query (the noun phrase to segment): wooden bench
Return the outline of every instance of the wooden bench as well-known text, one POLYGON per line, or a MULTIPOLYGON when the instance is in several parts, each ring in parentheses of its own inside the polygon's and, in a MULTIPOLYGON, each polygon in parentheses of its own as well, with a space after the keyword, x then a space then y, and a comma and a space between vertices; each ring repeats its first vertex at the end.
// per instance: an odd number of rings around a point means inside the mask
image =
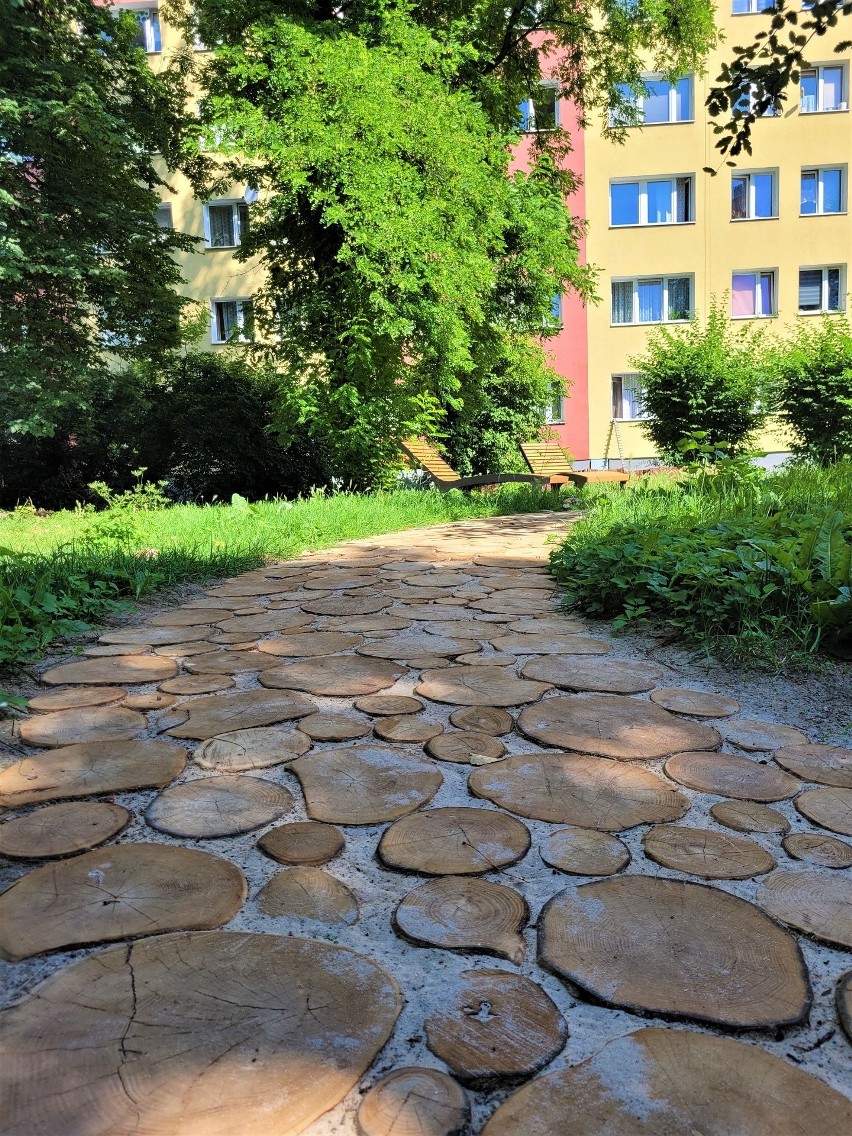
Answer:
POLYGON ((557 441, 523 443, 520 449, 532 473, 545 477, 550 488, 556 488, 561 485, 572 484, 581 487, 587 484, 604 483, 618 483, 623 487, 628 481, 628 475, 622 472, 606 470, 588 470, 576 471, 572 469, 572 460, 557 441))
POLYGON ((448 464, 436 449, 422 438, 410 438, 401 443, 401 449, 413 463, 427 473, 435 486, 443 492, 455 488, 462 489, 509 483, 520 483, 533 484, 540 487, 546 483, 546 478, 532 474, 484 474, 461 478, 448 464))

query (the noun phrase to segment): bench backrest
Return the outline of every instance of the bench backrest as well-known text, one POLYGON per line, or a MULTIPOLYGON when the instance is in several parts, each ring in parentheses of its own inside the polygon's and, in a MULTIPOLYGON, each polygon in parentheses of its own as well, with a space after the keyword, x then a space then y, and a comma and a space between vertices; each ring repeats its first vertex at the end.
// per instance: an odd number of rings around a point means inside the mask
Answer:
POLYGON ((545 476, 554 476, 570 472, 572 467, 572 461, 559 444, 555 442, 521 443, 521 450, 529 467, 534 474, 545 476))
POLYGON ((409 438, 401 443, 401 448, 406 455, 413 460, 415 464, 421 467, 440 481, 451 481, 458 480, 459 476, 447 463, 436 449, 421 438, 409 438))

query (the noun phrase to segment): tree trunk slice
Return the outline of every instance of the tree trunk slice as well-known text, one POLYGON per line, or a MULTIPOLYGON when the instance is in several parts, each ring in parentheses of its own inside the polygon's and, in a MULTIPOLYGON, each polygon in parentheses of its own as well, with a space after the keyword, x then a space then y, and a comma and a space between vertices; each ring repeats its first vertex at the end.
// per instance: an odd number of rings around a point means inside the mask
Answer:
POLYGON ((388 1039, 403 1003, 397 984, 377 963, 351 950, 325 942, 263 934, 214 932, 158 937, 104 951, 62 969, 2 1016, 3 1078, 9 1131, 76 1136, 132 1136, 144 1132, 153 1136, 298 1136, 353 1088, 388 1039))
POLYGON ((356 590, 381 583, 381 577, 374 572, 342 571, 330 571, 308 576, 303 582, 303 587, 309 590, 324 590, 328 591, 343 590, 356 590))
POLYGON ((741 707, 736 701, 720 694, 680 688, 662 688, 654 691, 650 696, 651 701, 674 713, 702 717, 725 718, 737 713, 741 707))
POLYGON ((236 652, 249 651, 256 651, 258 645, 256 636, 246 640, 243 634, 230 634, 218 633, 213 641, 217 648, 226 648, 230 651, 236 652))
POLYGON ((679 718, 652 703, 609 694, 593 694, 586 697, 560 695, 523 710, 518 719, 518 728, 524 735, 541 743, 583 753, 629 761, 658 759, 685 751, 716 749, 721 740, 716 730, 708 726, 679 718))
POLYGON ((799 730, 782 725, 749 719, 740 719, 725 724, 723 731, 725 739, 738 748, 751 752, 766 752, 784 747, 795 746, 808 743, 808 737, 799 730))
POLYGON ((253 671, 257 672, 268 667, 270 662, 268 654, 248 648, 247 650, 233 650, 195 656, 184 663, 185 669, 194 674, 217 674, 232 675, 253 671))
POLYGON ((724 801, 711 806, 710 815, 721 824, 738 831, 768 833, 785 833, 789 831, 790 824, 786 817, 776 810, 756 803, 735 801, 724 801))
POLYGON ((424 709, 424 703, 414 697, 376 694, 364 696, 355 700, 353 708, 373 716, 394 716, 417 713, 424 709))
POLYGON ((601 655, 609 653, 610 645, 603 641, 580 635, 543 633, 539 634, 525 633, 497 635, 490 640, 495 649, 499 651, 513 652, 517 655, 534 654, 549 656, 570 655, 601 655))
POLYGON ((293 797, 287 790, 268 780, 248 776, 226 773, 215 777, 196 780, 167 789, 155 798, 144 814, 150 827, 173 836, 205 839, 232 836, 262 827, 278 819, 293 808, 293 797))
POLYGON ((450 723, 460 729, 497 736, 502 736, 510 733, 515 725, 512 717, 506 710, 489 706, 467 706, 451 712, 449 719, 450 723))
POLYGON ((477 666, 514 666, 518 661, 516 656, 496 652, 489 654, 483 654, 478 652, 463 654, 456 657, 457 664, 477 666))
POLYGON ((482 969, 465 971, 460 976, 458 988, 448 993, 446 1009, 432 1014, 424 1023, 428 1047, 463 1084, 479 1089, 514 1083, 527 1078, 551 1062, 564 1047, 568 1037, 568 1028, 558 1009, 541 987, 528 978, 501 970, 482 969))
POLYGON ((84 743, 61 748, 48 753, 25 758, 0 772, 0 805, 11 808, 54 800, 67 799, 148 788, 161 788, 173 780, 184 770, 187 754, 184 748, 153 740, 84 743))
POLYGON ((420 603, 425 600, 432 600, 447 595, 446 591, 439 588, 423 586, 413 586, 401 584, 397 586, 384 587, 382 593, 400 603, 420 603))
POLYGON ((299 730, 279 727, 260 727, 233 731, 219 735, 202 743, 196 750, 193 757, 194 763, 203 769, 219 772, 237 772, 267 768, 288 763, 310 750, 310 739, 299 730))
POLYGON ((28 700, 28 709, 39 712, 55 712, 88 707, 101 706, 123 701, 129 692, 120 687, 71 687, 66 689, 43 692, 35 695, 28 700))
POLYGON ((586 623, 566 615, 527 617, 513 620, 507 624, 507 630, 516 633, 550 634, 583 633, 589 630, 586 623))
POLYGON ((775 871, 764 880, 756 895, 756 902, 776 919, 820 941, 839 947, 852 948, 852 890, 847 879, 817 871, 789 870, 775 871))
POLYGON ((507 959, 519 966, 526 955, 522 932, 529 919, 529 909, 525 900, 518 892, 506 886, 471 877, 445 877, 428 881, 407 894, 397 908, 394 917, 394 928, 406 939, 416 944, 472 953, 484 953, 507 959))
POLYGON ((163 692, 152 692, 147 694, 143 693, 128 696, 124 704, 128 709, 146 712, 166 709, 177 701, 175 697, 163 692))
POLYGON ((496 810, 465 807, 447 807, 425 810, 405 817, 389 827, 383 835, 378 848, 379 859, 388 867, 431 875, 456 875, 477 874, 496 870, 515 863, 525 855, 530 846, 530 836, 526 827, 516 819, 496 810))
POLYGON ((808 744, 797 746, 784 747, 774 752, 774 759, 781 767, 806 781, 842 788, 852 788, 852 749, 833 746, 808 744))
POLYGON ((47 806, 0 825, 0 855, 15 859, 45 859, 74 855, 103 843, 123 830, 130 823, 131 813, 120 805, 106 802, 69 802, 47 806))
POLYGON ((184 704, 188 716, 185 722, 171 727, 167 732, 175 737, 205 740, 233 730, 271 725, 287 720, 298 719, 316 711, 315 705, 299 694, 280 695, 267 690, 251 690, 235 694, 215 695, 199 698, 184 704))
POLYGON ((264 641, 259 644, 259 650, 275 656, 308 658, 336 654, 358 646, 364 642, 363 636, 359 634, 328 631, 310 631, 289 635, 285 635, 264 641))
POLYGON ((356 898, 349 888, 334 877, 314 866, 295 866, 277 872, 260 891, 257 897, 258 908, 263 914, 277 918, 293 918, 307 920, 327 925, 345 924, 352 925, 359 920, 359 906, 356 898))
POLYGON ((353 655, 349 656, 326 656, 288 664, 260 672, 259 681, 265 687, 303 691, 316 695, 335 697, 350 697, 375 693, 393 686, 398 679, 408 673, 408 668, 398 663, 353 655))
POLYGON ((302 611, 318 615, 339 616, 364 616, 383 611, 392 606, 392 601, 389 597, 381 596, 366 596, 360 597, 330 596, 331 597, 306 600, 301 605, 302 611))
POLYGON ((218 676, 205 674, 197 675, 183 675, 160 684, 160 690, 166 693, 178 695, 199 695, 213 693, 231 688, 236 684, 231 676, 218 676))
POLYGON ((417 809, 432 799, 443 782, 442 776, 433 763, 424 757, 387 746, 365 744, 317 751, 298 759, 291 767, 300 781, 310 818, 339 824, 368 825, 395 820, 417 809))
POLYGON ((444 571, 439 570, 429 572, 425 574, 418 574, 415 580, 424 580, 430 586, 441 588, 456 588, 472 583, 472 577, 464 572, 452 570, 444 571))
POLYGON ((446 658, 469 652, 477 652, 481 649, 479 644, 470 640, 439 636, 422 632, 414 632, 404 635, 372 642, 358 648, 358 654, 370 657, 405 660, 429 655, 446 658))
POLYGON ((25 720, 20 724, 20 737, 27 745, 42 747, 59 747, 71 744, 102 741, 118 741, 131 739, 145 729, 147 724, 144 715, 122 706, 100 706, 45 713, 25 720))
POLYGON ((558 824, 567 824, 607 831, 621 831, 642 824, 669 822, 681 818, 690 808, 688 799, 656 773, 610 760, 582 755, 551 753, 510 755, 497 764, 473 770, 467 782, 470 792, 518 815, 558 824))
POLYGON ((547 593, 538 591, 518 591, 496 592, 486 597, 470 602, 470 608, 494 614, 502 614, 518 617, 525 617, 540 614, 552 614, 557 608, 556 598, 550 598, 547 593))
POLYGON ((358 1136, 459 1136, 466 1128, 470 1115, 470 1107, 463 1091, 448 1075, 432 1068, 411 1068, 396 1069, 372 1087, 363 1098, 357 1114, 358 1136))
POLYGON ((156 844, 115 845, 34 869, 0 895, 0 954, 13 961, 54 950, 180 929, 211 928, 222 925, 240 910, 247 896, 247 883, 241 872, 227 861, 205 852, 156 844))
POLYGON ((755 1045, 696 1032, 649 1027, 616 1039, 584 1062, 538 1078, 509 1097, 486 1124, 481 1136, 600 1136, 611 1133, 620 1136, 766 1136, 812 1133, 822 1136, 844 1136, 852 1124, 852 1107, 844 1097, 821 1081, 755 1045))
POLYGON ((382 717, 374 724, 373 731, 375 736, 383 740, 405 744, 413 744, 426 742, 443 733, 444 728, 441 723, 429 722, 414 715, 394 716, 382 717))
POLYGON ((424 621, 438 620, 442 622, 451 622, 466 621, 470 620, 473 614, 467 606, 456 603, 450 604, 419 603, 406 605, 402 610, 406 618, 424 621))
POLYGON ((412 670, 427 671, 431 671, 443 669, 448 665, 448 661, 445 657, 437 656, 415 656, 406 660, 407 664, 412 670))
POLYGON ((436 619, 425 622, 423 630, 427 634, 431 636, 458 638, 479 642, 493 633, 493 627, 481 619, 475 619, 469 618, 458 620, 445 621, 441 614, 442 608, 436 608, 436 619))
POLYGON ((503 757, 507 751, 505 746, 492 735, 469 731, 457 731, 459 732, 444 733, 429 740, 425 747, 428 754, 436 759, 461 764, 471 764, 472 757, 477 756, 493 760, 503 757))
POLYGON ((331 825, 315 821, 285 823, 260 837, 258 847, 271 858, 283 864, 317 866, 328 862, 341 853, 345 846, 345 839, 340 830, 331 825))
POLYGON ((545 657, 530 659, 521 670, 522 677, 548 682, 558 688, 576 691, 621 694, 643 693, 653 689, 662 673, 662 669, 649 665, 616 660, 599 663, 580 661, 563 657, 545 657))
POLYGON ((279 595, 293 589, 296 584, 292 578, 273 580, 267 576, 259 580, 229 583, 209 590, 208 595, 227 599, 252 598, 260 596, 270 596, 279 595))
POLYGON ((516 706, 539 699, 550 688, 550 684, 520 679, 489 667, 475 667, 465 666, 431 670, 423 674, 415 692, 435 702, 454 704, 458 706, 478 706, 497 707, 516 706))
POLYGON ((835 838, 820 834, 799 832, 785 837, 782 841, 782 845, 787 853, 794 858, 816 866, 834 869, 844 869, 852 867, 852 846, 835 838))
POLYGON ((170 611, 164 612, 149 618, 146 622, 147 626, 156 627, 187 627, 210 624, 214 624, 222 618, 222 610, 214 607, 180 607, 170 611))
POLYGON ((796 809, 804 816, 821 827, 842 835, 852 836, 852 789, 834 788, 809 789, 799 795, 794 802, 796 809))
MULTIPOLYGON (((147 648, 160 646, 181 644, 193 641, 202 641, 208 638, 207 629, 197 626, 185 628, 154 628, 146 626, 107 630, 100 635, 99 640, 100 644, 125 645, 129 648, 134 648, 144 644, 147 648)), ((130 650, 128 653, 137 653, 130 650)))
POLYGON ((386 616, 378 615, 352 616, 342 618, 334 622, 334 627, 338 630, 344 632, 352 632, 369 635, 376 632, 408 630, 411 626, 411 620, 390 616, 386 616))
POLYGON ((587 876, 608 876, 619 872, 629 864, 631 857, 628 848, 616 837, 602 831, 574 826, 566 826, 558 829, 549 834, 542 845, 540 853, 544 863, 565 873, 587 876))
POLYGON ((679 783, 695 790, 727 797, 762 802, 783 800, 794 796, 802 787, 800 780, 772 766, 761 764, 754 760, 719 752, 696 751, 677 754, 666 762, 665 773, 679 783))
POLYGON ((738 1028, 764 1028, 800 1022, 810 1010, 810 991, 805 966, 796 940, 753 905, 723 891, 704 885, 638 875, 625 875, 587 884, 560 893, 545 906, 539 921, 539 960, 543 965, 605 1004, 635 1012, 690 1019, 738 1028))
POLYGON ((41 680, 50 685, 78 684, 111 684, 126 685, 139 683, 158 682, 173 677, 177 672, 177 666, 172 660, 151 655, 122 655, 117 657, 84 659, 51 668, 42 674, 41 680))
POLYGON ((131 649, 135 655, 150 654, 154 648, 148 643, 135 643, 131 646, 127 644, 105 644, 99 643, 86 646, 82 654, 88 658, 102 658, 122 656, 126 656, 131 649))
POLYGON ((756 843, 746 838, 701 828, 670 826, 658 826, 649 830, 643 838, 644 851, 649 858, 667 868, 707 879, 747 879, 770 872, 776 865, 775 859, 756 843))
POLYGON ((207 640, 202 641, 192 641, 185 643, 155 647, 154 654, 163 657, 181 659, 196 655, 215 652, 219 649, 218 644, 207 640))
POLYGON ((852 1042, 852 970, 840 976, 836 991, 836 1004, 840 1023, 848 1039, 852 1042))
POLYGON ((245 640, 254 639, 260 636, 288 631, 292 632, 301 627, 309 627, 313 621, 313 617, 300 611, 285 610, 269 611, 264 609, 263 615, 235 617, 221 621, 218 625, 218 631, 224 635, 235 635, 245 640))
POLYGON ((300 721, 299 728, 307 737, 316 741, 344 741, 364 737, 371 733, 372 725, 367 718, 354 714, 328 711, 313 714, 300 721))

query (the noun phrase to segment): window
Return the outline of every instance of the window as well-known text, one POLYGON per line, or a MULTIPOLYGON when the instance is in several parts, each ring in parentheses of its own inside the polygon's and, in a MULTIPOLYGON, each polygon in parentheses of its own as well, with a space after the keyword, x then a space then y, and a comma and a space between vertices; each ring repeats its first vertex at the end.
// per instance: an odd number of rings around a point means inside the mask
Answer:
POLYGON ((847 110, 844 69, 843 65, 829 65, 803 70, 801 74, 800 87, 800 113, 843 111, 847 110))
POLYGON ((845 212, 843 168, 826 168, 820 169, 803 170, 801 176, 801 202, 800 211, 802 215, 828 214, 845 212))
MULTIPOLYGON (((652 76, 644 80, 644 92, 638 96, 626 85, 620 84, 618 89, 625 103, 636 107, 639 122, 646 124, 656 124, 692 121, 692 76, 687 76, 672 84, 658 77, 652 76)), ((610 121, 610 125, 628 125, 628 123, 619 122, 617 113, 612 115, 610 121)))
POLYGON ((612 282, 612 324, 627 324, 684 321, 691 318, 692 276, 687 276, 667 277, 618 281, 612 282))
POLYGON ((672 224, 694 222, 693 189, 693 176, 685 176, 656 180, 642 180, 627 182, 614 182, 610 184, 610 226, 672 224))
POLYGON ((774 271, 756 271, 748 273, 734 273, 732 277, 732 318, 766 317, 775 315, 775 300, 776 288, 774 271))
POLYGON ((132 11, 139 28, 137 40, 137 45, 149 54, 161 52, 161 35, 158 8, 154 7, 145 9, 125 9, 132 11))
POLYGON ((545 327, 550 328, 562 328, 563 324, 562 305, 562 298, 561 294, 557 294, 552 297, 549 316, 543 322, 545 327))
POLYGON ((205 240, 208 248, 232 248, 240 245, 244 234, 248 232, 248 205, 244 202, 223 202, 205 206, 204 214, 205 222, 205 240))
POLYGON ((158 225, 163 228, 173 228, 172 209, 171 203, 167 202, 162 202, 157 208, 155 212, 155 218, 158 225))
POLYGON ((612 417, 616 420, 635 420, 647 417, 643 401, 643 389, 641 375, 637 374, 612 375, 612 417))
MULTIPOLYGON (((759 97, 763 96, 765 92, 761 84, 751 83, 742 93, 733 106, 734 111, 741 115, 757 114, 757 105, 759 97)), ((782 105, 780 99, 773 99, 762 113, 763 117, 779 116, 782 112, 782 105)))
POLYGON ((826 313, 842 311, 844 306, 841 285, 842 270, 840 266, 803 269, 799 271, 799 292, 798 307, 800 313, 826 313))
POLYGON ((234 341, 247 342, 253 339, 253 319, 252 302, 246 298, 242 300, 213 300, 213 311, 212 342, 217 343, 226 343, 234 341))
POLYGON ((545 421, 550 424, 561 424, 565 422, 564 412, 565 392, 564 385, 561 381, 554 384, 551 390, 551 395, 550 400, 545 408, 545 421))
POLYGON ((732 14, 749 14, 765 12, 774 10, 775 5, 774 0, 732 0, 732 14))
POLYGON ((732 175, 731 216, 735 220, 772 218, 777 216, 776 173, 771 171, 732 175))
POLYGON ((539 132, 556 129, 559 119, 558 110, 557 85, 553 83, 541 83, 534 97, 524 100, 520 107, 522 127, 525 132, 539 132))

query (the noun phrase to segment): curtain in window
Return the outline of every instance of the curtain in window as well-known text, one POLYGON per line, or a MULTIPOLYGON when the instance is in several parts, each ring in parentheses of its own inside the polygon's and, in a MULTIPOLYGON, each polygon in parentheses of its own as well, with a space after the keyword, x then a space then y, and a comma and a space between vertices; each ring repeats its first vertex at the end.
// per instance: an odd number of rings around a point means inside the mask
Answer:
POLYGON ((688 319, 691 312, 691 281, 689 277, 670 278, 668 282, 668 320, 688 319))
POLYGON ((622 376, 622 417, 626 419, 639 419, 645 417, 641 376, 636 374, 622 376))
POLYGON ((672 183, 669 179, 664 181, 649 181, 646 186, 647 198, 648 224, 671 223, 673 219, 672 212, 672 183))
POLYGON ((751 316, 755 314, 755 274, 733 274, 732 281, 732 316, 751 316))
POLYGON ((640 281, 637 286, 639 307, 639 322, 660 322, 663 318, 663 288, 661 279, 650 281, 640 281))
POLYGON ((621 419, 625 416, 623 414, 622 393, 622 380, 620 376, 612 376, 612 415, 613 419, 621 419))
POLYGON ((822 185, 823 193, 822 212, 827 213, 841 213, 841 169, 835 169, 822 171, 822 185))
POLYGON ((617 324, 633 323, 633 287, 630 281, 624 282, 613 282, 612 287, 612 323, 617 324))
POLYGON ((232 206, 212 206, 208 207, 210 235, 210 243, 212 247, 231 247, 235 245, 234 219, 232 206))
POLYGON ((822 270, 817 269, 813 270, 799 270, 799 309, 803 311, 819 311, 822 305, 822 270))
POLYGON ((838 109, 842 100, 842 67, 825 67, 822 72, 822 102, 821 109, 826 111, 838 109))
POLYGON ((215 304, 217 341, 226 343, 236 331, 238 327, 238 306, 236 301, 219 301, 215 304))
POLYGON ((692 219, 692 183, 691 178, 685 177, 676 179, 676 220, 681 223, 690 222, 692 219))

